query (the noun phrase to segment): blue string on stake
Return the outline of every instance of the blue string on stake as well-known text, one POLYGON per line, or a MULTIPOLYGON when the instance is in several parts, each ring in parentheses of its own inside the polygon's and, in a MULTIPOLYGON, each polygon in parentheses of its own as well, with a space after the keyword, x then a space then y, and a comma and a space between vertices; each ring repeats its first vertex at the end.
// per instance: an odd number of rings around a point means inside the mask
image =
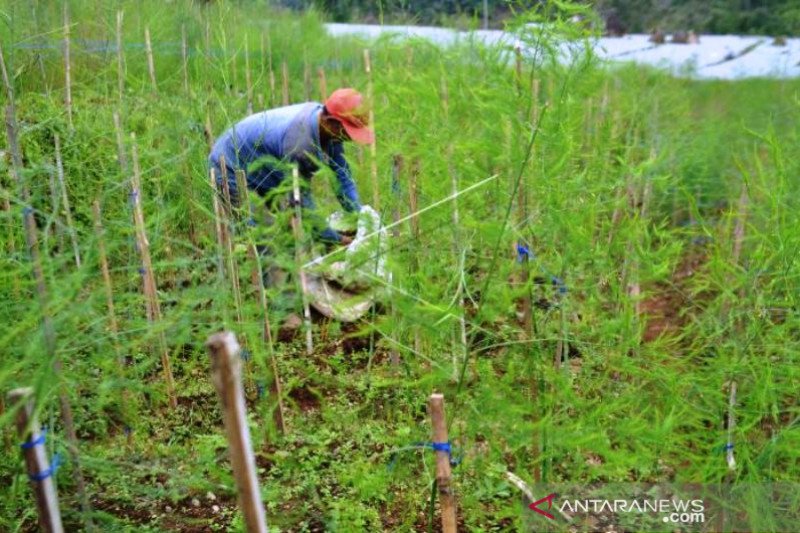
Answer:
POLYGON ((522 263, 524 258, 529 260, 533 259, 533 255, 527 246, 521 244, 517 244, 517 261, 522 263))
POLYGON ((27 206, 23 208, 23 216, 26 216, 32 214, 34 211, 32 207, 28 206, 27 206))
POLYGON ((145 275, 146 271, 146 269, 144 268, 139 268, 138 271, 141 275, 145 275))
POLYGON ((46 439, 46 434, 47 430, 43 429, 37 438, 31 441, 23 442, 25 443, 20 444, 21 449, 25 450, 30 449, 36 446, 45 444, 46 439))
POLYGON ((724 447, 724 451, 726 451, 726 452, 731 450, 734 449, 734 444, 732 443, 727 443, 724 447))
POLYGON ((392 470, 397 460, 399 452, 422 448, 429 448, 435 451, 442 451, 447 452, 451 467, 456 467, 461 463, 462 459, 461 457, 453 457, 452 450, 450 442, 416 442, 407 447, 398 449, 390 455, 389 461, 387 465, 387 470, 392 470))
POLYGON ((246 349, 242 349, 240 352, 240 358, 244 361, 246 362, 250 360, 251 356, 251 352, 250 351, 246 349))
POLYGON ((259 380, 256 384, 257 396, 258 399, 264 398, 266 390, 266 385, 264 381, 259 380))
POLYGON ((40 482, 54 475, 61 463, 61 459, 59 454, 54 454, 52 457, 50 467, 45 470, 35 474, 28 474, 29 479, 34 482, 40 482))

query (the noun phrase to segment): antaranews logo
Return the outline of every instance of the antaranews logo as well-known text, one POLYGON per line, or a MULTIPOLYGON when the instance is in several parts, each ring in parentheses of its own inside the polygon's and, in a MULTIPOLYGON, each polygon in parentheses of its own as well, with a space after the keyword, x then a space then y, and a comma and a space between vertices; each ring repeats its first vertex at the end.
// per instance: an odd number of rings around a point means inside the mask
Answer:
POLYGON ((549 512, 554 506, 565 517, 571 517, 577 514, 597 514, 616 515, 628 513, 646 514, 650 513, 658 515, 664 523, 692 524, 705 522, 705 505, 703 499, 597 499, 564 499, 559 505, 555 503, 557 493, 552 493, 547 496, 531 503, 528 508, 550 520, 555 520, 555 516, 549 512))

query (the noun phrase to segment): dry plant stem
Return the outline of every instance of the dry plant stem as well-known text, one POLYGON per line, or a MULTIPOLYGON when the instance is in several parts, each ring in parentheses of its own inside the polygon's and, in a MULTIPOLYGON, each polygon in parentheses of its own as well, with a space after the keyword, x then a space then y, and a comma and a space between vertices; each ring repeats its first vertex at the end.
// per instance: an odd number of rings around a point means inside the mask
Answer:
POLYGON ((323 67, 319 67, 317 72, 318 76, 319 89, 320 101, 323 102, 327 99, 328 93, 326 77, 325 71, 323 67))
POLYGON ((301 208, 301 200, 299 180, 299 173, 296 166, 292 168, 293 188, 294 215, 292 219, 292 225, 295 241, 295 253, 301 294, 302 296, 304 319, 304 327, 306 334, 306 351, 308 355, 313 355, 313 340, 310 307, 308 296, 306 274, 303 265, 304 252, 302 247, 304 239, 303 234, 301 208))
MULTIPOLYGON (((436 450, 436 480, 442 516, 442 533, 453 533, 457 532, 456 513, 456 505, 452 485, 450 461, 450 453, 444 450, 436 450)), ((444 398, 442 394, 432 394, 429 399, 429 407, 433 429, 432 434, 434 443, 449 443, 446 418, 444 408, 444 398)))
POLYGON ((59 213, 60 211, 60 196, 56 182, 55 172, 51 170, 48 173, 48 181, 52 212, 55 219, 54 223, 46 227, 45 242, 51 236, 58 241, 55 247, 60 253, 64 248, 64 237, 63 233, 60 229, 59 213))
MULTIPOLYGON (((369 49, 364 49, 363 54, 364 58, 365 70, 367 77, 367 88, 368 116, 370 126, 374 128, 375 124, 374 109, 374 95, 372 69, 369 49)), ((376 211, 380 211, 377 161, 376 140, 369 145, 370 155, 370 174, 372 182, 373 196, 373 207, 376 211)))
POLYGON ((183 83, 184 91, 186 95, 190 95, 191 93, 189 85, 188 68, 188 46, 187 41, 186 30, 185 25, 181 25, 181 45, 182 65, 183 83))
POLYGON ((22 156, 18 141, 16 120, 12 105, 7 105, 5 109, 6 126, 8 143, 12 156, 11 175, 20 192, 25 208, 23 212, 26 242, 32 264, 37 294, 42 314, 42 321, 46 352, 48 356, 53 362, 53 371, 59 381, 59 399, 70 459, 74 466, 73 471, 77 492, 83 513, 86 527, 91 530, 93 528, 90 516, 91 508, 87 494, 85 482, 80 464, 78 441, 75 428, 73 415, 63 376, 61 359, 57 352, 56 337, 49 311, 49 297, 39 250, 36 223, 30 203, 30 193, 20 176, 23 166, 22 156))
POLYGON ((274 106, 276 101, 276 78, 274 70, 273 57, 272 51, 271 38, 268 31, 266 34, 267 41, 268 57, 268 69, 269 79, 270 95, 269 100, 270 106, 274 106))
MULTIPOLYGON (((30 485, 35 497, 38 516, 38 522, 41 530, 50 533, 60 533, 64 531, 62 524, 58 499, 53 474, 40 480, 30 479, 30 485)), ((33 388, 26 387, 11 390, 8 394, 9 403, 11 408, 17 408, 16 419, 16 424, 21 443, 34 443, 43 436, 36 414, 33 388)), ((51 466, 47 456, 46 447, 42 444, 28 445, 23 451, 27 471, 29 475, 34 476, 41 475, 48 472, 51 466)))
POLYGON ((76 266, 80 268, 81 264, 81 260, 77 236, 71 213, 71 209, 65 181, 59 134, 55 134, 54 138, 56 162, 58 180, 61 194, 61 198, 63 202, 66 221, 73 249, 76 266))
POLYGON ((286 61, 283 61, 281 66, 282 80, 282 105, 285 106, 289 105, 289 82, 288 67, 286 61))
POLYGON ((245 78, 246 82, 247 102, 247 114, 249 115, 253 113, 253 90, 251 77, 248 41, 247 36, 245 36, 245 78))
POLYGON ((72 130, 74 129, 72 113, 71 74, 70 45, 70 31, 69 22, 68 3, 64 2, 64 53, 65 75, 65 105, 67 113, 69 129, 72 130))
POLYGON ((153 52, 151 42, 149 27, 145 26, 145 46, 147 61, 148 71, 150 79, 153 92, 157 92, 157 84, 154 63, 153 52))
POLYGON ((149 242, 146 235, 145 224, 141 201, 141 184, 138 151, 135 134, 131 133, 132 145, 133 173, 131 180, 131 195, 136 235, 137 247, 139 251, 142 267, 143 290, 147 300, 148 320, 159 329, 158 334, 159 349, 169 402, 172 408, 177 408, 177 400, 169 355, 164 331, 160 328, 161 312, 157 291, 157 287, 149 249, 149 242))
POLYGON ((246 413, 246 407, 240 372, 239 346, 233 333, 225 332, 213 335, 209 338, 206 345, 211 361, 212 380, 220 398, 224 425, 227 437, 232 467, 237 486, 238 498, 246 529, 250 533, 267 533, 268 529, 266 516, 261 498, 246 413))
POLYGON ((117 56, 117 66, 118 88, 118 92, 120 103, 124 100, 124 91, 125 75, 124 62, 123 41, 122 34, 123 12, 122 10, 116 12, 116 34, 117 56))

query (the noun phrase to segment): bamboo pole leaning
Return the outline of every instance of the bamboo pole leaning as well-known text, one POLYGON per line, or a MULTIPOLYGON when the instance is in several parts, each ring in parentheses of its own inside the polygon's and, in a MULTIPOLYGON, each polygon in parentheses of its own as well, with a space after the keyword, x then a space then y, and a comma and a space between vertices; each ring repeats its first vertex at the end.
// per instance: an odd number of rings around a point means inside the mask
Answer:
POLYGON ((59 402, 71 461, 74 465, 73 475, 86 526, 90 531, 93 527, 90 516, 91 508, 80 463, 78 442, 71 405, 63 376, 63 363, 58 353, 55 329, 49 311, 49 296, 38 241, 37 228, 28 187, 22 180, 21 175, 23 164, 22 154, 17 135, 17 126, 13 103, 5 107, 5 118, 8 143, 12 158, 11 172, 12 178, 19 189, 24 206, 23 216, 26 244, 33 268, 33 275, 36 286, 37 297, 41 311, 46 353, 53 362, 53 371, 59 382, 59 402))
POLYGON ((18 434, 22 442, 21 446, 24 457, 31 488, 35 498, 38 516, 38 522, 41 530, 50 533, 60 533, 64 531, 61 518, 58 498, 54 481, 54 474, 58 464, 55 457, 52 464, 47 456, 45 445, 45 433, 41 430, 36 413, 33 388, 26 387, 11 390, 8 395, 10 409, 17 408, 16 423, 18 434))
POLYGON ((250 115, 253 113, 253 89, 250 68, 250 58, 248 40, 245 34, 245 78, 246 84, 247 106, 247 114, 250 115))
POLYGON ((433 439, 432 444, 436 454, 436 484, 441 510, 442 533, 455 533, 457 529, 455 496, 452 485, 450 458, 450 444, 448 438, 447 424, 444 407, 444 398, 442 394, 433 393, 429 398, 429 409, 431 418, 433 439))
POLYGON ((289 81, 288 66, 285 60, 281 64, 282 84, 282 105, 285 106, 289 105, 290 100, 289 91, 289 81))
POLYGON ((132 149, 133 173, 131 177, 131 198, 136 236, 136 240, 142 266, 140 270, 143 281, 143 290, 146 300, 147 316, 150 323, 158 328, 158 350, 160 354, 169 403, 172 408, 177 408, 177 397, 175 391, 174 382, 165 334, 161 326, 161 311, 157 291, 157 286, 150 253, 149 242, 146 235, 145 223, 142 205, 141 182, 136 135, 131 133, 132 149))
POLYGON ((187 96, 191 94, 189 83, 188 66, 188 48, 186 30, 185 25, 181 25, 181 49, 182 63, 183 85, 184 91, 187 96))
POLYGON ((239 352, 240 348, 233 333, 229 332, 222 332, 209 337, 206 345, 211 361, 212 380, 220 398, 224 425, 229 445, 229 452, 238 494, 239 505, 242 511, 246 530, 250 533, 267 533, 268 529, 267 520, 260 494, 255 461, 247 422, 244 392, 242 388, 239 352))

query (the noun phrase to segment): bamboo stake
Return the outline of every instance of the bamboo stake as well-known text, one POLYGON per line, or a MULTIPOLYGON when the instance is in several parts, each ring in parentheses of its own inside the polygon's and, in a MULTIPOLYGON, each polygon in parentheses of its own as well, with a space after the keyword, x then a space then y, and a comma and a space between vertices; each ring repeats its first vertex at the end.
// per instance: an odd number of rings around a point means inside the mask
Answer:
POLYGON ((4 57, 2 46, 0 46, 0 72, 2 76, 4 86, 7 96, 8 105, 12 107, 12 113, 15 114, 14 109, 14 101, 15 103, 13 87, 9 78, 7 69, 4 57))
POLYGON ((234 246, 232 234, 232 226, 233 204, 230 192, 230 185, 228 181, 227 168, 224 156, 220 157, 220 164, 222 175, 222 185, 224 196, 224 204, 222 224, 223 230, 223 234, 228 266, 228 274, 233 292, 236 311, 236 320, 238 324, 242 324, 243 320, 242 311, 242 301, 238 267, 234 252, 234 246))
POLYGON ((735 413, 737 390, 737 384, 734 380, 729 383, 729 399, 727 419, 727 434, 728 434, 726 446, 726 462, 730 472, 734 472, 736 469, 736 463, 734 451, 734 434, 736 422, 735 413))
POLYGON ((153 92, 157 92, 157 86, 153 54, 150 35, 149 27, 147 25, 145 28, 145 49, 146 53, 148 70, 153 92))
POLYGON ((62 418, 66 435, 70 459, 74 466, 73 472, 78 496, 81 506, 85 523, 88 529, 93 528, 90 516, 91 508, 87 494, 85 482, 80 464, 78 442, 73 415, 63 376, 63 363, 57 351, 56 335, 49 311, 49 297, 38 244, 37 229, 28 188, 22 181, 20 176, 23 165, 21 150, 18 141, 16 120, 12 104, 5 107, 6 115, 6 126, 8 143, 12 156, 11 175, 20 190, 24 205, 23 215, 27 248, 33 265, 33 274, 36 285, 37 295, 42 314, 42 324, 47 355, 53 360, 53 372, 60 382, 59 400, 62 418))
POLYGON ((282 63, 282 106, 289 106, 289 90, 288 67, 285 59, 282 63))
POLYGON ((308 60, 307 54, 307 50, 304 49, 303 58, 304 65, 303 76, 304 96, 304 100, 307 101, 311 100, 311 72, 308 60))
POLYGON ((319 67, 317 72, 318 74, 319 91, 320 97, 320 102, 324 102, 327 98, 328 94, 327 84, 325 71, 323 67, 319 67))
POLYGON ((181 42, 182 64, 183 81, 184 91, 187 95, 190 95, 190 91, 188 73, 188 46, 187 41, 186 30, 185 25, 181 25, 181 42))
POLYGON ((292 170, 293 188, 294 215, 292 219, 292 227, 295 239, 295 254, 298 271, 298 275, 303 304, 304 320, 304 327, 306 331, 306 351, 308 355, 313 355, 313 342, 310 305, 308 299, 306 274, 303 265, 303 252, 302 248, 303 238, 303 234, 301 208, 301 200, 298 169, 295 165, 292 170))
MULTIPOLYGON (((450 455, 449 450, 436 450, 436 481, 441 508, 443 533, 455 533, 457 530, 455 497, 453 493, 451 476, 450 455)), ((433 445, 442 445, 446 443, 449 449, 448 434, 444 408, 444 396, 436 393, 429 397, 429 406, 433 431, 433 445)))
POLYGON ((54 471, 57 466, 57 462, 50 463, 45 446, 45 435, 41 430, 36 414, 34 392, 31 387, 12 389, 8 394, 9 403, 12 408, 19 404, 16 419, 17 430, 22 442, 23 453, 32 491, 35 496, 39 525, 42 530, 49 533, 60 533, 64 531, 60 514, 59 503, 54 481, 54 471))
POLYGON ((68 2, 64 2, 64 52, 65 74, 65 104, 67 112, 69 129, 74 130, 72 111, 71 76, 70 45, 70 29, 68 7, 68 2))
POLYGON ((249 115, 253 113, 253 90, 250 70, 249 47, 248 42, 247 35, 245 35, 245 78, 246 82, 247 102, 247 114, 249 115))
POLYGON ((124 68, 124 57, 122 31, 123 17, 123 11, 121 10, 116 12, 116 33, 117 55, 118 90, 120 103, 123 101, 124 97, 125 73, 124 68))
POLYGON ((169 355, 164 330, 160 329, 161 315, 160 305, 158 300, 157 287, 149 249, 149 242, 146 235, 145 222, 141 202, 141 185, 137 146, 135 133, 131 133, 132 146, 133 174, 131 180, 131 196, 133 207, 137 244, 142 265, 143 289, 147 300, 148 316, 152 325, 159 327, 158 336, 158 343, 169 402, 172 408, 177 408, 177 400, 169 355))
POLYGON ((206 345, 211 361, 212 380, 220 398, 224 425, 227 436, 232 467, 237 486, 239 504, 243 514, 246 530, 250 532, 268 533, 266 516, 260 494, 256 472, 256 465, 247 422, 245 398, 241 381, 239 352, 240 348, 233 333, 224 332, 213 335, 209 338, 206 345))
POLYGON ((71 213, 71 209, 68 195, 66 187, 59 135, 55 133, 54 138, 56 163, 58 179, 64 208, 66 221, 72 244, 76 266, 80 268, 81 264, 81 260, 77 236, 71 213))
MULTIPOLYGON (((374 128, 374 96, 372 76, 372 70, 369 49, 364 49, 363 54, 364 57, 365 71, 367 75, 367 89, 368 117, 370 126, 374 128)), ((380 211, 377 162, 376 140, 370 144, 370 173, 372 182, 373 196, 373 207, 376 211, 380 211)))
POLYGON ((269 32, 267 32, 266 36, 267 40, 268 50, 268 68, 269 76, 270 96, 269 100, 270 106, 275 106, 276 84, 276 79, 274 69, 272 48, 271 39, 269 32))
POLYGON ((94 227, 98 245, 98 257, 104 284, 109 323, 109 328, 112 334, 113 343, 118 356, 118 360, 121 368, 124 368, 126 362, 119 345, 119 339, 118 334, 119 330, 117 321, 113 296, 113 288, 107 256, 101 210, 99 200, 95 199, 93 203, 93 209, 94 227))

